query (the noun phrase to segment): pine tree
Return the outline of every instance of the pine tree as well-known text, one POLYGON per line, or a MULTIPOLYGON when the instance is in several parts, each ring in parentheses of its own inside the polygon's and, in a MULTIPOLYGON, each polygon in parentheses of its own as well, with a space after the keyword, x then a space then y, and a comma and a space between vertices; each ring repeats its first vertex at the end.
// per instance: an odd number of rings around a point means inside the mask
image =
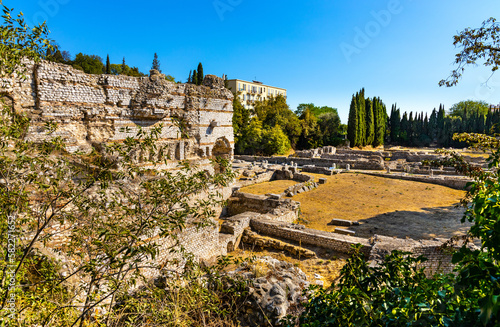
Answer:
POLYGON ((348 121, 347 137, 350 143, 351 148, 352 147, 357 146, 356 141, 357 143, 357 130, 358 120, 357 105, 357 101, 355 95, 353 95, 352 98, 350 106, 348 121))
POLYGON ((190 70, 188 78, 187 83, 190 83, 188 84, 192 83, 192 70, 190 70))
POLYGON ((159 61, 157 53, 154 53, 154 57, 151 70, 156 70, 160 72, 161 73, 160 65, 160 61, 159 61))
POLYGON ((365 101, 365 106, 366 128, 366 141, 365 139, 366 145, 373 145, 375 138, 375 120, 374 109, 372 101, 369 97, 365 101))
POLYGON ((203 83, 204 76, 202 63, 200 62, 197 69, 197 85, 202 85, 203 83))
POLYGON ((197 84, 198 79, 197 70, 195 70, 193 71, 192 80, 192 84, 197 84))
POLYGON ((111 67, 110 62, 109 55, 108 53, 106 61, 106 65, 105 70, 106 68, 106 74, 111 74, 111 67))
POLYGON ((121 68, 121 74, 125 75, 126 73, 126 69, 127 71, 126 66, 127 68, 125 61, 125 57, 123 57, 121 68))

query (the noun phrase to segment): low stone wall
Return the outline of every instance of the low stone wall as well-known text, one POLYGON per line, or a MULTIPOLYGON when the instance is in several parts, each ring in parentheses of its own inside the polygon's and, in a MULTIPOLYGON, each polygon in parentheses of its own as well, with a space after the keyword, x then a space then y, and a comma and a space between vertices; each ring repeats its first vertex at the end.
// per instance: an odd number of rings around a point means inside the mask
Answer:
POLYGON ((291 225, 297 228, 292 228, 290 224, 285 224, 267 219, 252 219, 250 224, 251 228, 263 234, 282 238, 299 242, 305 244, 331 249, 343 253, 349 253, 353 250, 351 246, 358 243, 363 245, 362 252, 368 257, 370 253, 371 247, 367 239, 350 236, 342 235, 301 227, 296 227, 302 225, 291 225))
POLYGON ((471 179, 463 177, 453 177, 443 176, 437 177, 423 176, 419 176, 399 174, 375 173, 362 172, 364 174, 386 178, 406 180, 440 185, 460 190, 465 190, 466 184, 473 181, 471 179))
POLYGON ((450 248, 439 246, 425 246, 413 248, 411 252, 412 252, 414 256, 418 256, 422 255, 428 260, 423 262, 418 266, 425 268, 425 274, 429 277, 436 273, 440 273, 445 274, 453 272, 454 266, 455 266, 452 262, 452 256, 455 250, 454 248, 450 248))
POLYGON ((268 214, 272 215, 274 220, 278 220, 292 222, 298 218, 299 210, 299 203, 288 199, 274 199, 266 196, 249 194, 236 191, 229 199, 228 204, 228 212, 229 216, 237 215, 249 211, 264 214, 268 214))
POLYGON ((335 169, 335 171, 329 168, 325 167, 308 166, 304 166, 302 169, 302 172, 306 172, 318 174, 322 174, 330 176, 337 172, 335 169))
POLYGON ((300 166, 311 165, 322 167, 333 167, 334 165, 338 168, 345 169, 349 165, 351 169, 370 170, 384 170, 384 163, 381 157, 373 156, 373 160, 366 158, 355 159, 354 157, 348 159, 343 156, 337 156, 336 159, 328 158, 306 158, 284 157, 265 157, 242 155, 236 155, 235 159, 253 162, 254 161, 262 161, 266 160, 271 164, 275 163, 278 164, 291 164, 292 162, 296 163, 300 166))
POLYGON ((237 181, 237 186, 242 187, 244 187, 252 185, 270 181, 273 178, 274 172, 273 170, 262 173, 258 174, 256 174, 253 178, 245 180, 241 180, 241 179, 237 181))

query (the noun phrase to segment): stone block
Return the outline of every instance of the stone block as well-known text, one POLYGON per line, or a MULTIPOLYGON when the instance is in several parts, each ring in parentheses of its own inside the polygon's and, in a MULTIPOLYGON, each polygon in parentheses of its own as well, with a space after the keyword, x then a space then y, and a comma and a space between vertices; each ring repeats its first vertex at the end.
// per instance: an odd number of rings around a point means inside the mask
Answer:
POLYGON ((353 225, 353 222, 348 220, 340 219, 333 219, 326 225, 340 226, 344 226, 348 227, 353 225))
POLYGON ((354 236, 355 235, 355 231, 348 230, 344 229, 336 228, 334 232, 338 234, 354 236))
POLYGON ((325 178, 320 178, 319 180, 319 184, 326 184, 327 183, 327 179, 325 178))

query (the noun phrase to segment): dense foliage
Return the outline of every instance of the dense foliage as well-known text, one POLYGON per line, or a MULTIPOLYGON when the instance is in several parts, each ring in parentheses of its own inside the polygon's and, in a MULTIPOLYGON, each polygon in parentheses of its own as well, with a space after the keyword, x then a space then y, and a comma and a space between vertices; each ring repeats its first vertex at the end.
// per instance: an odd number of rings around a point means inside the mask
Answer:
POLYGON ((384 144, 384 140, 387 126, 387 115, 385 105, 380 98, 375 97, 371 99, 369 98, 365 98, 365 90, 363 89, 352 96, 349 113, 347 129, 347 137, 352 147, 361 147, 369 145, 376 147, 384 144))
POLYGON ((453 139, 454 133, 478 133, 491 135, 500 132, 500 111, 496 110, 489 110, 489 106, 485 102, 468 100, 469 101, 462 101, 452 106, 447 115, 443 105, 440 105, 438 110, 434 109, 429 117, 423 113, 404 112, 401 118, 401 111, 395 103, 392 107, 389 122, 389 133, 386 140, 392 144, 408 146, 423 146, 464 147, 466 143, 453 139))
POLYGON ((255 110, 245 109, 237 95, 233 102, 233 124, 235 139, 235 154, 262 154, 266 155, 285 154, 291 149, 307 149, 330 145, 337 145, 343 142, 343 136, 345 132, 345 125, 341 124, 337 109, 325 106, 320 108, 312 104, 300 104, 295 112, 291 111, 284 97, 280 95, 263 101, 255 101, 254 106, 255 110))

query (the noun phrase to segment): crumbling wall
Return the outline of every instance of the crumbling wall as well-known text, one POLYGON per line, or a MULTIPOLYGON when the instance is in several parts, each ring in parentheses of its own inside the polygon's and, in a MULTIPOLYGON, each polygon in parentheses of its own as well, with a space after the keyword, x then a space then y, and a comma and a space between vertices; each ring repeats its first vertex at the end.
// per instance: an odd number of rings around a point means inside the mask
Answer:
MULTIPOLYGON (((187 84, 177 84, 166 80, 163 75, 152 69, 151 76, 138 78, 119 75, 98 75, 86 74, 67 65, 47 62, 42 63, 28 66, 27 78, 23 81, 17 77, 2 80, 0 93, 11 98, 15 111, 27 113, 31 119, 31 126, 28 137, 35 141, 43 140, 46 136, 44 126, 46 122, 58 123, 58 128, 54 136, 61 136, 70 152, 80 151, 88 153, 94 144, 116 141, 120 142, 131 136, 135 136, 139 129, 149 130, 162 125, 159 144, 170 157, 166 168, 175 168, 179 160, 187 159, 197 161, 201 164, 208 164, 215 146, 216 154, 232 159, 234 144, 232 124, 232 93, 224 87, 222 79, 212 75, 207 75, 202 86, 187 84)), ((137 154, 138 160, 147 153, 137 154)))
POLYGON ((252 229, 266 235, 278 237, 299 242, 302 244, 308 244, 334 250, 343 253, 351 253, 353 244, 362 244, 362 252, 368 257, 370 253, 371 247, 367 239, 352 236, 342 235, 306 228, 300 225, 292 225, 271 220, 262 218, 257 219, 252 219, 250 223, 252 229))

